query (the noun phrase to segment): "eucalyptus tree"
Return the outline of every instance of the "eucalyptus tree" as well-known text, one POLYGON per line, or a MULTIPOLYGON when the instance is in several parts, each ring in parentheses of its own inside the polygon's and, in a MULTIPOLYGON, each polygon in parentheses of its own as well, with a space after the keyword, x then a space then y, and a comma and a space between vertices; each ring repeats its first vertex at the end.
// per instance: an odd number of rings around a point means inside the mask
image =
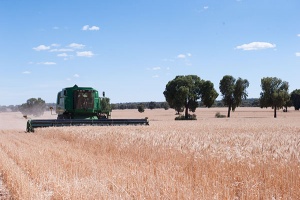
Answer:
POLYGON ((260 106, 261 108, 266 107, 272 107, 274 110, 274 118, 278 117, 277 116, 277 109, 283 108, 287 103, 290 99, 290 96, 288 92, 289 86, 288 82, 282 80, 276 77, 265 77, 261 79, 261 85, 262 91, 260 94, 260 106))
POLYGON ((188 114, 189 110, 194 112, 198 106, 198 100, 201 99, 201 102, 207 107, 211 107, 218 95, 216 91, 212 82, 203 80, 196 75, 188 75, 184 76, 177 76, 172 80, 167 83, 165 90, 163 93, 170 107, 178 111, 180 107, 185 109, 185 119, 188 119, 188 114))
POLYGON ((19 106, 19 108, 20 112, 24 115, 28 115, 39 116, 43 115, 45 110, 46 110, 46 104, 44 100, 40 98, 31 98, 27 100, 26 103, 23 104, 19 106))
POLYGON ((233 76, 227 75, 225 75, 220 81, 219 85, 220 93, 221 91, 223 97, 222 100, 224 103, 224 105, 228 106, 228 111, 227 116, 229 119, 230 115, 230 110, 235 111, 236 107, 240 106, 242 102, 242 99, 246 99, 248 95, 246 90, 249 86, 249 83, 247 79, 238 78, 237 81, 233 76))
POLYGON ((299 110, 300 106, 300 89, 295 89, 297 90, 293 90, 291 94, 291 99, 292 103, 295 108, 295 110, 299 110))

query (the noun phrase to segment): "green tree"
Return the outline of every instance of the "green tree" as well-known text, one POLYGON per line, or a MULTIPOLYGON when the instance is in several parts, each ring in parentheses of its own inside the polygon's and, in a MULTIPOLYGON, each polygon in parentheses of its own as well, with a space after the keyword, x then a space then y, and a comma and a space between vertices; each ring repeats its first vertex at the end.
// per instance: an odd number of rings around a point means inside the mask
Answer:
POLYGON ((218 95, 214 88, 212 82, 208 81, 201 80, 197 75, 188 75, 186 76, 177 76, 172 80, 167 83, 165 90, 163 93, 170 107, 178 111, 182 108, 185 108, 185 119, 188 119, 188 113, 190 108, 193 111, 197 110, 195 106, 199 98, 201 101, 205 106, 210 107, 212 106, 214 102, 218 95))
POLYGON ((223 97, 222 101, 224 102, 224 105, 228 106, 228 112, 227 117, 230 117, 230 110, 235 111, 236 107, 240 106, 242 102, 242 99, 246 99, 248 95, 247 94, 246 90, 249 86, 249 83, 247 79, 243 79, 239 78, 237 80, 233 77, 229 75, 225 75, 220 81, 219 86, 220 92, 222 93, 223 97))
POLYGON ((39 116, 43 115, 45 110, 46 110, 46 104, 44 100, 40 98, 36 99, 37 98, 31 98, 27 100, 27 102, 19 106, 19 108, 20 112, 24 115, 28 115, 39 116))
POLYGON ((144 104, 140 103, 137 107, 139 112, 141 113, 144 112, 144 104))
POLYGON ((283 107, 284 107, 284 112, 288 112, 288 107, 294 106, 293 105, 291 98, 291 95, 289 95, 289 100, 285 102, 285 103, 283 107))
POLYGON ((156 103, 152 101, 149 103, 149 109, 151 110, 156 108, 156 103))
POLYGON ((289 86, 288 82, 282 80, 276 77, 265 77, 261 79, 261 85, 262 91, 260 94, 260 106, 261 108, 266 107, 272 107, 273 110, 274 108, 274 118, 278 117, 277 116, 277 109, 283 108, 284 104, 285 106, 288 100, 289 102, 290 97, 288 91, 289 86))
POLYGON ((298 89, 294 90, 291 94, 291 99, 292 103, 295 108, 295 110, 299 110, 300 106, 300 89, 298 89))
POLYGON ((170 107, 168 103, 167 102, 163 102, 162 104, 162 108, 165 108, 163 109, 168 110, 170 107))

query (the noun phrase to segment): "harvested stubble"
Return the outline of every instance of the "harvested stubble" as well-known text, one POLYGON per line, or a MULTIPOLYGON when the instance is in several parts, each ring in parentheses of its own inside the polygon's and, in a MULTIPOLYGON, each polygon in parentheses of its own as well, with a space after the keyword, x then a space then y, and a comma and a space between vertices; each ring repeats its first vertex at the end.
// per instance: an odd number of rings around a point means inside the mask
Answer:
MULTIPOLYGON (((12 131, 0 131, 0 167, 6 184, 15 198, 24 199, 273 199, 300 199, 300 130, 299 119, 296 114, 276 119, 268 118, 243 118, 243 113, 238 113, 240 118, 224 119, 216 119, 213 112, 210 118, 201 118, 201 111, 197 121, 176 121, 167 119, 162 117, 150 122, 150 126, 106 127, 73 127, 38 129, 34 134, 12 131)), ((164 110, 156 110, 161 114, 164 110)))

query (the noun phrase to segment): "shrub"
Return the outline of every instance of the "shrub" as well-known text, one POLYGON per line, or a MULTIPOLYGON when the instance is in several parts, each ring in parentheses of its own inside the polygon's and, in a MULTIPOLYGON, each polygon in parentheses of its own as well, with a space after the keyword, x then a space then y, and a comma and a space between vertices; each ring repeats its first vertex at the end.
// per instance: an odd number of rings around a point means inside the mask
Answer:
POLYGON ((186 117, 184 115, 180 115, 176 117, 175 116, 175 120, 197 120, 196 115, 194 114, 190 115, 192 114, 188 114, 188 118, 184 118, 186 117))
POLYGON ((221 112, 217 112, 215 115, 216 118, 225 118, 226 116, 227 115, 223 115, 219 113, 221 112))

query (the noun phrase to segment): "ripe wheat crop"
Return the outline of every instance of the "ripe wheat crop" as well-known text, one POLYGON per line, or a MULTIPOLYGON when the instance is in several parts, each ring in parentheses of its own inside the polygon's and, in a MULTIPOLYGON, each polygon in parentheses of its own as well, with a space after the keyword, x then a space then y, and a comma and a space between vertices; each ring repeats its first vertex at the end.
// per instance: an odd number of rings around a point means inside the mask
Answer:
POLYGON ((73 127, 37 129, 35 133, 26 133, 20 130, 0 130, 0 169, 3 176, 3 180, 13 197, 17 199, 300 199, 300 113, 295 111, 287 113, 280 113, 277 119, 273 119, 271 110, 239 108, 240 112, 236 111, 232 114, 232 118, 214 118, 216 111, 226 112, 226 109, 197 109, 197 121, 174 121, 175 112, 171 110, 147 110, 141 114, 136 111, 116 111, 115 117, 126 118, 149 116, 150 126, 90 127, 73 127))

